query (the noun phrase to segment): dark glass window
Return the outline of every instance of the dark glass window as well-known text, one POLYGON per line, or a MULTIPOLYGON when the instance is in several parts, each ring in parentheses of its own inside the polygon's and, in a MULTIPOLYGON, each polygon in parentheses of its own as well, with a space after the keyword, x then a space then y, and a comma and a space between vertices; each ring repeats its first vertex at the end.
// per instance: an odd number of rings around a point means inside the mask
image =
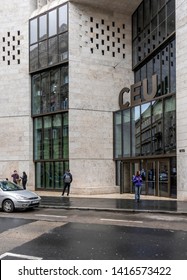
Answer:
POLYGON ((53 65, 57 63, 58 61, 58 51, 57 38, 56 36, 51 38, 48 41, 48 63, 49 65, 53 65))
POLYGON ((68 58, 68 34, 66 31, 66 33, 59 35, 59 60, 62 61, 67 60, 68 58))
POLYGON ((134 13, 132 17, 132 24, 133 52, 132 51, 133 59, 133 67, 138 66, 139 63, 150 55, 170 36, 174 33, 175 29, 175 1, 173 0, 166 1, 160 0, 159 1, 155 0, 147 1, 149 0, 144 0, 134 13))
POLYGON ((48 66, 55 65, 68 59, 68 31, 67 4, 64 5, 57 8, 47 12, 37 18, 30 20, 30 73, 35 71, 43 68, 47 68, 48 66), (37 34, 39 30, 39 35, 37 34))
POLYGON ((171 93, 175 93, 176 91, 176 50, 175 41, 173 41, 170 45, 170 91, 171 93))
POLYGON ((114 147, 115 152, 115 156, 116 158, 120 158, 122 155, 122 117, 121 112, 116 112, 118 113, 115 113, 114 117, 114 121, 115 137, 115 149, 114 147))
POLYGON ((47 66, 48 64, 47 57, 48 59, 47 48, 47 41, 43 41, 39 43, 39 67, 42 68, 47 66))
POLYGON ((63 67, 49 71, 46 71, 39 74, 33 76, 32 79, 32 114, 35 115, 43 113, 54 112, 60 110, 67 110, 68 106, 68 68, 67 66, 63 66, 63 67))
POLYGON ((176 102, 174 96, 167 98, 164 101, 164 135, 165 151, 166 153, 171 152, 176 150, 176 109, 176 102))
POLYGON ((30 46, 30 71, 34 71, 38 69, 38 44, 33 44, 35 45, 30 46))
POLYGON ((34 161, 45 159, 43 160, 68 159, 68 153, 69 155, 68 148, 68 116, 68 113, 58 114, 34 118, 34 161))
POLYGON ((141 105, 141 154, 144 155, 151 154, 151 103, 148 103, 141 105))
POLYGON ((130 109, 128 109, 123 111, 123 132, 122 130, 123 136, 123 156, 125 157, 129 157, 131 153, 131 145, 130 130, 131 128, 130 123, 131 125, 130 118, 130 109))
POLYGON ((57 70, 52 70, 50 76, 50 111, 56 111, 60 109, 60 73, 59 69, 55 69, 57 70))
POLYGON ((161 64, 162 70, 161 82, 162 84, 162 93, 165 94, 169 93, 169 57, 170 55, 169 50, 169 46, 167 46, 167 47, 163 49, 161 53, 162 53, 161 62, 162 60, 162 66, 161 64))
MULTIPOLYGON (((140 122, 140 106, 137 106, 131 109, 132 113, 131 117, 132 119, 131 127, 132 133, 131 139, 132 145, 131 150, 132 148, 132 156, 139 156, 140 154, 140 135, 141 131, 140 122)), ((124 148, 125 150, 125 147, 124 148)))
POLYGON ((139 7, 137 11, 138 13, 138 33, 140 33, 143 29, 143 1, 142 3, 139 7))
POLYGON ((162 100, 152 101, 152 153, 155 154, 159 154, 163 153, 163 107, 162 103, 163 104, 162 100))

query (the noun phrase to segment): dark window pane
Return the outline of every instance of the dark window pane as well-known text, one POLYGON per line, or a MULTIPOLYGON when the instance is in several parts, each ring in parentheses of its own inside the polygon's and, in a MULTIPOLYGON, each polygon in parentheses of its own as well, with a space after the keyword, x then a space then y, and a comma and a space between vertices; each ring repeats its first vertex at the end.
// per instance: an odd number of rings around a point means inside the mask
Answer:
POLYGON ((44 124, 44 138, 43 147, 44 159, 51 159, 52 143, 52 134, 51 121, 51 117, 47 117, 49 116, 43 118, 44 124))
POLYGON ((132 29, 133 39, 136 38, 137 34, 138 34, 137 29, 137 13, 136 11, 133 15, 132 20, 133 24, 132 25, 132 29))
POLYGON ((59 35, 59 59, 60 61, 67 60, 68 56, 68 33, 63 33, 65 34, 59 35))
POLYGON ((175 31, 175 13, 173 13, 168 17, 167 22, 167 36, 168 36, 175 31))
POLYGON ((121 112, 116 112, 114 116, 115 138, 115 158, 118 158, 122 156, 122 140, 121 142, 122 138, 122 121, 121 112))
POLYGON ((41 78, 41 96, 42 100, 41 105, 42 108, 41 109, 42 113, 48 112, 49 110, 49 73, 44 73, 46 72, 42 73, 41 78))
POLYGON ((142 31, 143 29, 143 3, 139 6, 138 11, 138 33, 142 31))
POLYGON ((161 24, 166 18, 166 8, 164 7, 159 13, 159 24, 161 24))
POLYGON ((36 45, 32 45, 30 48, 30 71, 33 71, 38 69, 38 44, 34 44, 36 45))
POLYGON ((166 38, 166 21, 165 21, 161 23, 158 28, 158 44, 161 44, 166 38))
POLYGON ((147 155, 151 154, 151 118, 151 103, 147 103, 142 105, 141 106, 141 155, 147 155))
POLYGON ((173 96, 164 100, 164 136, 165 150, 167 153, 170 152, 174 152, 176 149, 176 108, 176 104, 175 97, 173 96))
POLYGON ((126 110, 124 110, 123 113, 123 133, 122 131, 123 135, 123 156, 126 157, 130 157, 131 150, 131 146, 130 131, 130 124, 131 126, 130 117, 130 109, 126 110))
POLYGON ((41 113, 41 90, 40 75, 34 75, 32 78, 32 112, 33 114, 37 114, 41 113))
POLYGON ((150 1, 151 3, 151 15, 153 16, 157 13, 158 9, 158 0, 152 0, 150 1))
POLYGON ((68 138, 69 132, 68 121, 69 123, 68 118, 68 113, 64 113, 66 114, 63 114, 63 158, 68 158, 69 156, 69 145, 68 138))
POLYGON ((169 93, 169 46, 166 47, 166 48, 162 50, 162 56, 161 60, 162 60, 161 66, 162 68, 162 94, 166 94, 169 93))
POLYGON ((49 65, 50 65, 54 64, 58 62, 58 50, 57 41, 57 37, 52 37, 54 38, 50 38, 48 41, 48 53, 49 51, 48 61, 49 65))
POLYGON ((42 145, 42 118, 37 118, 35 119, 34 120, 34 158, 35 160, 42 159, 42 150, 43 152, 42 145))
POLYGON ((60 108, 64 110, 68 108, 68 85, 69 81, 68 76, 68 67, 62 67, 61 70, 61 77, 60 82, 61 80, 60 91, 60 108))
POLYGON ((62 116, 59 114, 53 117, 53 135, 53 159, 57 159, 62 158, 62 116))
POLYGON ((60 106, 59 97, 59 92, 60 76, 60 72, 58 68, 57 70, 55 70, 51 71, 50 84, 50 111, 55 111, 59 109, 60 108, 59 104, 60 106))
POLYGON ((47 49, 47 41, 42 41, 44 42, 39 43, 39 68, 42 68, 47 66, 47 56, 48 58, 47 49))
POLYGON ((145 2, 144 0, 144 27, 147 26, 148 23, 150 23, 150 1, 146 0, 145 2))
POLYGON ((140 131, 141 133, 140 126, 140 106, 135 106, 137 107, 132 108, 132 134, 131 138, 132 144, 132 156, 139 156, 140 154, 140 131))
POLYGON ((153 154, 159 154, 163 153, 163 115, 162 100, 157 100, 159 101, 153 101, 152 104, 152 144, 153 154))
POLYGON ((173 41, 170 45, 170 92, 172 93, 176 93, 176 56, 175 41, 173 41))
POLYGON ((161 65, 160 54, 157 54, 153 59, 153 73, 156 74, 157 74, 158 80, 157 88, 157 92, 156 96, 160 96, 161 94, 161 79, 160 74, 161 76, 161 70, 160 72, 161 65))

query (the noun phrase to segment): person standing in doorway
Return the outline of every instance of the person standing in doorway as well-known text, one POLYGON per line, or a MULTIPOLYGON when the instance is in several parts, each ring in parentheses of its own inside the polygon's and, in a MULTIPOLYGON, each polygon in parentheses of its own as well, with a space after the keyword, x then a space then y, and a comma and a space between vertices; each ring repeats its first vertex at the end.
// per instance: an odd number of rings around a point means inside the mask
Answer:
POLYGON ((142 183, 142 178, 140 174, 140 171, 137 171, 136 175, 133 177, 133 182, 135 186, 135 199, 138 203, 140 200, 141 189, 142 183))
POLYGON ((68 170, 64 173, 63 177, 64 187, 62 193, 62 197, 64 194, 67 187, 67 196, 69 196, 70 191, 70 187, 71 183, 73 180, 72 173, 71 175, 70 170, 68 170))
POLYGON ((23 173, 22 177, 19 177, 22 179, 22 183, 23 189, 26 189, 27 179, 27 175, 25 171, 23 171, 23 173))

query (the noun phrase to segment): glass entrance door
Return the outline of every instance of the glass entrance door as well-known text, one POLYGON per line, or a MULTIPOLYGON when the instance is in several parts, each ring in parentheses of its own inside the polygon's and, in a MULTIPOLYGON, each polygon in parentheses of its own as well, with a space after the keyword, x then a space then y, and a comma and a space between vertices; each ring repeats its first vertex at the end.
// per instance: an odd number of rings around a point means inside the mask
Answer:
POLYGON ((158 190, 159 196, 169 196, 170 194, 170 175, 169 160, 159 160, 158 163, 158 190))
POLYGON ((156 195, 154 196, 158 195, 158 192, 156 186, 156 176, 157 172, 155 171, 157 171, 156 166, 156 161, 152 160, 154 161, 147 161, 147 162, 146 166, 147 164, 146 171, 147 169, 146 176, 147 174, 146 179, 146 193, 149 195, 156 195))
POLYGON ((170 163, 169 159, 160 159, 158 160, 147 160, 146 165, 146 174, 146 193, 149 195, 161 196, 166 197, 170 196, 170 163))
MULTIPOLYGON (((138 170, 140 171, 142 176, 143 181, 142 188, 142 192, 140 192, 144 195, 151 195, 156 196, 169 197, 171 192, 170 188, 170 159, 148 159, 146 160, 133 161, 129 162, 123 163, 124 169, 123 175, 124 179, 124 185, 129 187, 123 190, 123 192, 129 192, 134 193, 134 187, 132 181, 132 176, 135 175, 138 170)), ((172 169, 175 171, 176 167, 172 169)))

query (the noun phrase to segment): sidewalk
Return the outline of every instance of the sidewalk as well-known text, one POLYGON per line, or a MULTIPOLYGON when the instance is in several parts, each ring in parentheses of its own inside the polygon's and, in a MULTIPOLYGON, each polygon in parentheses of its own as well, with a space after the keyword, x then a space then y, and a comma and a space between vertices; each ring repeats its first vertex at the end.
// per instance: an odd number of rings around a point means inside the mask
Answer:
POLYGON ((154 213, 183 214, 187 214, 187 201, 179 201, 175 199, 159 197, 149 196, 142 195, 139 203, 135 202, 134 198, 134 194, 119 194, 85 195, 74 195, 66 196, 62 197, 60 193, 46 192, 37 192, 42 198, 40 207, 45 208, 69 209, 86 210, 108 211, 119 212, 147 212, 154 213))

